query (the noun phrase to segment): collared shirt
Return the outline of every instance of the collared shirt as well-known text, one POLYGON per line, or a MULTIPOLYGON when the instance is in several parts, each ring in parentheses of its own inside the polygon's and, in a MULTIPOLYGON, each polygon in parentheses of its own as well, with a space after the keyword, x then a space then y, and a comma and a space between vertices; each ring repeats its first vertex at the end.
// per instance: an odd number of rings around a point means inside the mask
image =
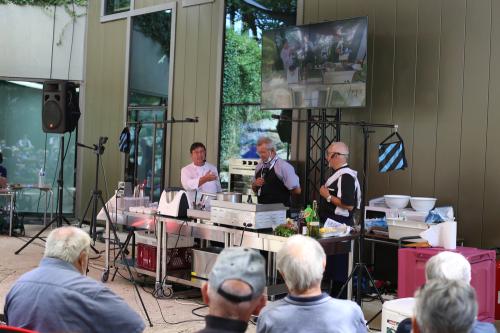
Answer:
POLYGON ((272 167, 276 174, 279 180, 283 182, 284 186, 289 190, 292 190, 296 188, 300 187, 299 178, 295 172, 293 166, 286 161, 278 157, 275 161, 273 160, 267 163, 261 161, 257 164, 252 182, 257 178, 261 176, 261 168, 268 168, 272 167))
POLYGON ((145 325, 141 317, 119 297, 101 283, 83 275, 71 264, 57 258, 43 258, 38 268, 24 274, 16 281, 6 298, 4 313, 7 324, 13 326, 37 331, 41 333, 84 332, 123 332, 132 333, 143 332, 145 325))
POLYGON ((367 329, 363 314, 360 307, 352 301, 335 299, 331 297, 328 294, 324 293, 320 295, 309 297, 295 297, 289 295, 282 299, 269 304, 263 308, 258 318, 256 332, 259 333, 300 333, 304 332, 327 333, 366 333, 367 329))
POLYGON ((190 164, 182 168, 181 173, 181 181, 183 188, 187 191, 188 199, 191 206, 193 202, 199 203, 202 194, 195 192, 201 192, 214 193, 221 192, 222 190, 218 174, 217 168, 213 165, 207 162, 205 162, 203 166, 197 166, 193 163, 190 164), (213 181, 207 182, 200 186, 198 186, 200 178, 205 175, 205 174, 210 171, 217 176, 217 179, 213 181))
POLYGON ((248 324, 249 323, 239 320, 225 318, 209 315, 205 316, 206 327, 197 333, 237 333, 241 332, 242 333, 246 331, 248 324))

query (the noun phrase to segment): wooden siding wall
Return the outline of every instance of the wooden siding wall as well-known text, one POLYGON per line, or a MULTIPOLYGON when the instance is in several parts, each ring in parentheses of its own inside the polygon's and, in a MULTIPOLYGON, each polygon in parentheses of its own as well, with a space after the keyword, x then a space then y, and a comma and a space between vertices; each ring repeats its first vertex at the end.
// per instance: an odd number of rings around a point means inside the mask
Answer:
MULTIPOLYGON (((457 219, 459 236, 464 238, 467 245, 486 247, 500 246, 500 179, 497 173, 500 167, 500 1, 489 0, 304 0, 304 24, 365 15, 369 16, 368 60, 369 64, 367 108, 354 110, 343 109, 342 121, 361 120, 379 123, 394 123, 399 125, 399 133, 404 137, 409 169, 382 175, 377 170, 377 146, 391 131, 386 129, 378 129, 371 135, 369 144, 368 199, 390 193, 438 197, 438 206, 453 205, 457 219)), ((360 129, 343 127, 341 131, 342 138, 351 145, 352 163, 359 171, 362 166, 362 134, 360 129)))
MULTIPOLYGON (((178 0, 176 10, 176 23, 173 95, 173 106, 170 115, 177 119, 199 116, 200 122, 196 124, 174 124, 169 132, 171 137, 171 150, 167 149, 167 185, 174 186, 180 185, 180 168, 190 162, 189 147, 193 141, 200 141, 207 144, 207 161, 216 164, 218 145, 218 62, 221 57, 220 51, 223 8, 222 0, 209 1, 205 4, 183 7, 182 1, 178 0)), ((103 165, 105 169, 111 196, 118 181, 122 179, 124 162, 123 157, 117 148, 119 135, 125 123, 125 77, 127 34, 127 19, 122 19, 104 23, 100 22, 100 1, 89 1, 86 60, 85 101, 80 124, 80 141, 90 144, 96 143, 99 136, 109 136, 107 148, 103 158, 103 165)), ((93 185, 95 162, 95 156, 89 152, 80 151, 78 165, 77 208, 80 214, 85 207, 93 185)), ((135 10, 172 2, 167 0, 135 0, 135 10)), ((106 191, 101 177, 100 185, 106 200, 106 191)))

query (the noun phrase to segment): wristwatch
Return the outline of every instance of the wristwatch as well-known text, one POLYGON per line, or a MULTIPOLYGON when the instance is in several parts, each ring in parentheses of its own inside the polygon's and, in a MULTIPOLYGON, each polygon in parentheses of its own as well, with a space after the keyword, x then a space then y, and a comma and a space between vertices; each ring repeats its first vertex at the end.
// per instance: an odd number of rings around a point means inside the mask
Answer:
POLYGON ((326 199, 327 202, 330 203, 331 203, 332 195, 328 195, 326 199))

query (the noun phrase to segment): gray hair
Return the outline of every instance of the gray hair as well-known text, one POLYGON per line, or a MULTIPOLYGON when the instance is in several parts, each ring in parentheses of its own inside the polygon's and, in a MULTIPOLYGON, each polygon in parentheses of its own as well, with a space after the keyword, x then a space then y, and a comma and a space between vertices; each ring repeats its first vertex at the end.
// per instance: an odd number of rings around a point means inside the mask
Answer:
POLYGON ((284 276, 285 282, 289 290, 300 291, 304 291, 311 288, 322 281, 326 256, 324 251, 320 244, 315 239, 299 235, 294 235, 288 239, 277 255, 277 268, 284 276))
POLYGON ((468 284, 460 280, 442 280, 437 279, 428 281, 416 295, 416 299, 415 314, 416 322, 421 333, 466 333, 470 332, 475 321, 477 313, 477 306, 475 292, 473 288, 468 284))
POLYGON ((270 150, 276 150, 276 146, 274 142, 268 137, 260 137, 257 142, 257 147, 261 146, 265 144, 267 149, 270 150))
POLYGON ((90 250, 90 238, 88 234, 79 228, 68 226, 70 227, 61 227, 53 230, 49 235, 46 242, 44 256, 47 257, 60 259, 73 264, 79 257, 82 251, 84 251, 88 254, 90 250))
POLYGON ((448 251, 444 251, 434 256, 427 262, 425 271, 426 275, 426 280, 437 279, 456 280, 460 280, 468 284, 471 282, 471 265, 464 256, 458 253, 448 251))

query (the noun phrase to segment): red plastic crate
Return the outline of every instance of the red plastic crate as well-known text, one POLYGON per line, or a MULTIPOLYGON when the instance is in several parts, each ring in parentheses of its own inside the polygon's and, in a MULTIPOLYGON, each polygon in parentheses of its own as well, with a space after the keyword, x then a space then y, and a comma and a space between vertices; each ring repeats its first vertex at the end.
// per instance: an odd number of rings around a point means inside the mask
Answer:
POLYGON ((156 272, 156 266, 157 250, 156 246, 139 243, 137 245, 137 253, 136 266, 146 270, 156 272))
POLYGON ((496 320, 500 320, 500 260, 497 260, 496 265, 496 288, 495 297, 496 301, 495 308, 495 318, 496 320))
MULTIPOLYGON (((471 275, 472 275, 471 284, 475 289, 478 303, 478 320, 482 321, 493 322, 495 315, 495 308, 496 290, 495 285, 496 253, 492 250, 485 250, 467 247, 457 247, 456 252, 461 253, 469 262, 472 268, 471 275)), ((442 248, 403 248, 398 250, 398 298, 413 297, 416 290, 425 283, 425 267, 426 263, 431 257, 440 252, 445 250, 442 248)))

